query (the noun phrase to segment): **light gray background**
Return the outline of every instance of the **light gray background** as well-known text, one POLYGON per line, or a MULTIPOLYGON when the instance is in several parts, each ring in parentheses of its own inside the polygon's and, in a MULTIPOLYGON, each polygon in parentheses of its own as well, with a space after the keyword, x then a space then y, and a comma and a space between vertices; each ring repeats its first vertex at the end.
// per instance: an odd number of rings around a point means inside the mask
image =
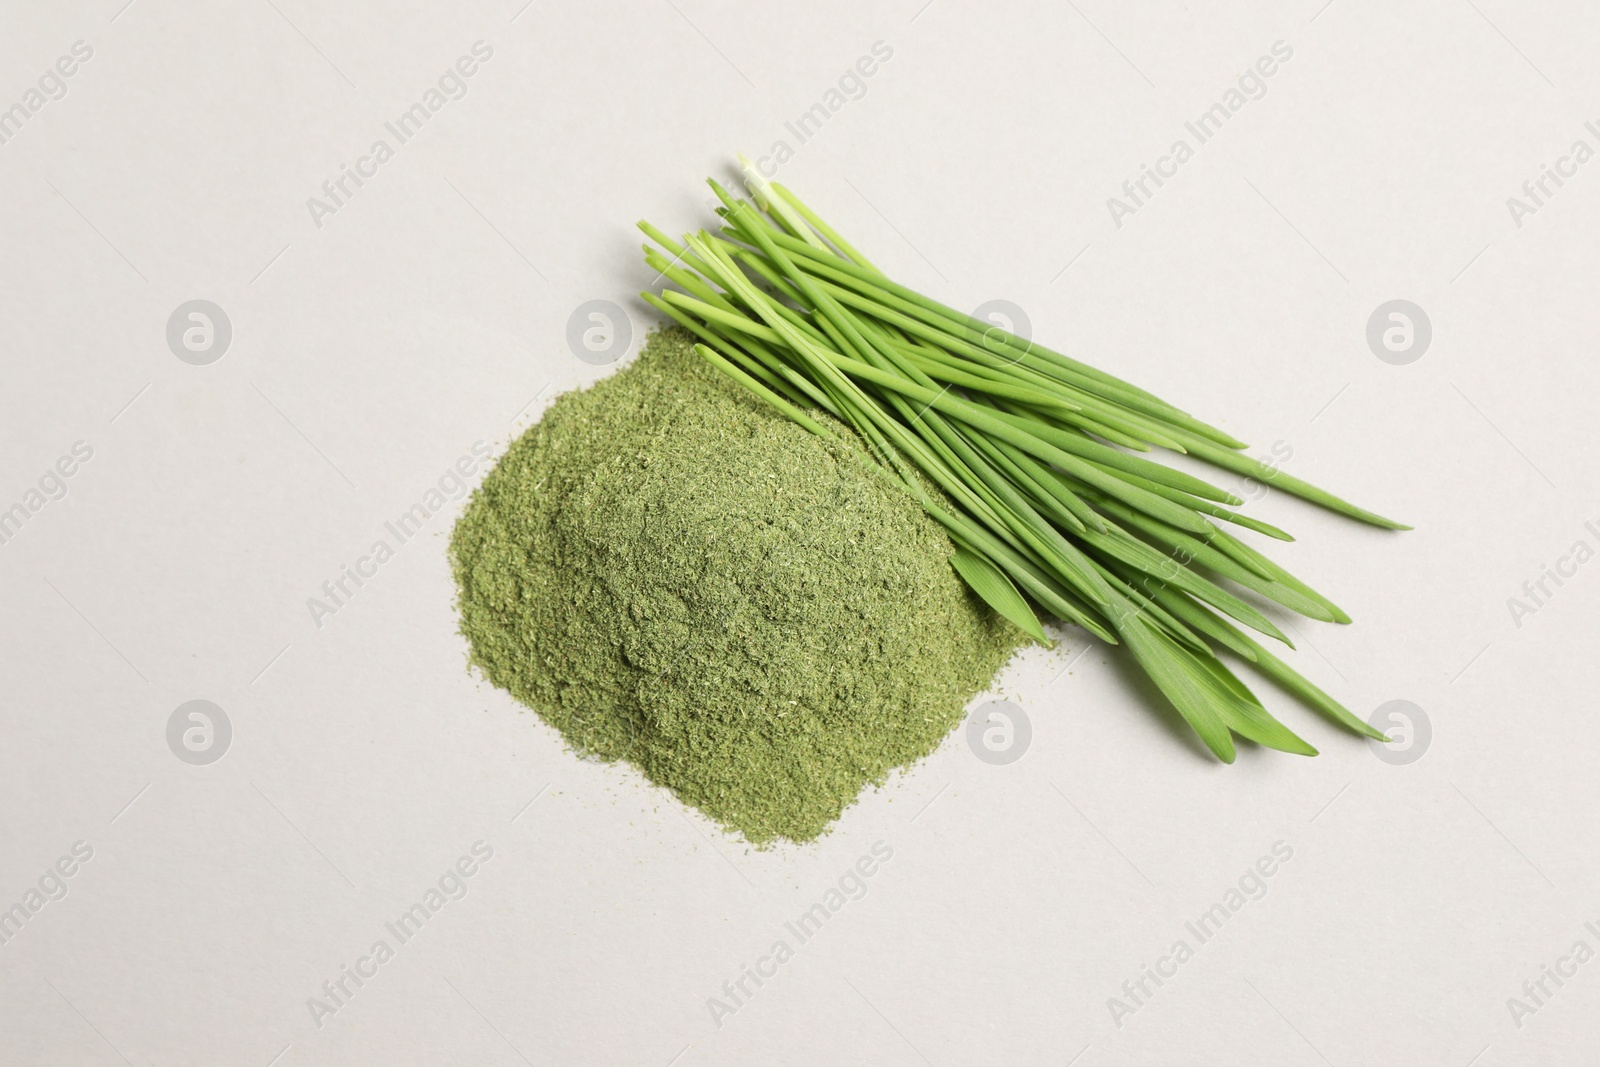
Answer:
POLYGON ((10 507, 79 439, 95 454, 1 551, 0 907, 10 907, 80 839, 94 856, 0 953, 0 1061, 19 1064, 1018 1063, 1548 1064, 1592 1061, 1600 965, 1591 961, 1518 1027, 1506 1002, 1600 923, 1595 640, 1600 563, 1589 563, 1517 627, 1506 602, 1600 524, 1593 418, 1600 162, 1590 162, 1519 228, 1505 202, 1600 118, 1599 30, 1584 5, 1477 0, 1201 4, 736 3, 652 0, 624 4, 107 0, 0 11, 0 107, 16 101, 79 39, 94 56, 0 151, 1 507, 10 507), (1250 508, 1301 537, 1273 554, 1344 605, 1355 626, 1298 625, 1295 664, 1363 715, 1396 698, 1424 708, 1434 735, 1422 760, 1398 767, 1274 693, 1269 704, 1323 751, 1313 760, 1251 750, 1220 767, 1151 706, 1120 659, 1070 633, 1059 651, 1026 655, 1002 680, 1034 725, 1031 749, 1009 767, 980 763, 961 737, 857 806, 817 845, 751 853, 627 769, 581 762, 509 698, 466 673, 444 552, 456 500, 333 617, 314 626, 305 603, 481 439, 497 451, 557 394, 606 374, 565 350, 567 316, 587 299, 617 300, 645 330, 636 217, 679 231, 705 223, 702 179, 740 150, 761 153, 880 39, 894 55, 780 173, 881 265, 955 304, 1014 300, 1044 340, 1148 386, 1255 443, 1292 449, 1286 468, 1418 527, 1385 535, 1271 493, 1250 508), (314 1027, 306 1002, 479 839, 495 858, 334 1016, 314 1027), (1294 56, 1148 205, 1116 227, 1105 204, 1280 39, 1294 56), (493 58, 338 214, 315 227, 306 204, 479 39, 493 58), (735 1015, 714 1026, 707 1004, 880 839, 894 858, 735 1015), (1107 1004, 1280 840, 1294 858, 1120 1028, 1107 1004), (167 316, 190 299, 214 300, 232 320, 232 348, 209 367, 182 363, 165 344, 167 316), (191 767, 166 747, 168 715, 197 697, 225 708, 235 736, 219 763, 191 767), (1368 315, 1396 297, 1425 308, 1435 337, 1420 362, 1392 367, 1366 347, 1368 315))

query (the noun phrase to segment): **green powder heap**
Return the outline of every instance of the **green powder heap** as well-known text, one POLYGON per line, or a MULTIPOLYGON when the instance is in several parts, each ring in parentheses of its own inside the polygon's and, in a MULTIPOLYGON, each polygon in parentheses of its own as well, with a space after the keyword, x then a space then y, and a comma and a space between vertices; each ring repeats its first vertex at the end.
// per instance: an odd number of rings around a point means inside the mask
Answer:
POLYGON ((859 460, 856 445, 825 442, 752 399, 696 356, 688 333, 674 329, 654 332, 635 363, 586 390, 561 396, 538 423, 516 440, 476 492, 453 534, 451 551, 471 660, 495 683, 538 712, 584 756, 632 762, 650 779, 758 845, 819 837, 867 785, 934 750, 1023 639, 972 595, 951 569, 949 539, 907 494, 877 478, 859 460))

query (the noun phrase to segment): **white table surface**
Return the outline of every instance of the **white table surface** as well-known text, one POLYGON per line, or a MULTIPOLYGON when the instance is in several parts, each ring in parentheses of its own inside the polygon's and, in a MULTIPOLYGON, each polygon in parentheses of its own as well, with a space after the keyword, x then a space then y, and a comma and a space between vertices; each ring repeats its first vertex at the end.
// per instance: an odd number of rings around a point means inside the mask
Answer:
POLYGON ((1573 1064, 1594 1062, 1600 963, 1570 957, 1576 941, 1600 951, 1600 833, 1595 830, 1600 487, 1595 426, 1600 161, 1561 163, 1577 139, 1600 150, 1598 29, 1581 4, 1419 3, 1068 4, 631 2, 626 4, 99 0, 0 11, 0 107, 24 106, 0 152, 0 507, 40 505, 0 548, 0 910, 54 893, 0 948, 0 1060, 8 1064, 1081 1064, 1573 1064), (1299 534, 1273 554, 1344 606, 1356 625, 1297 624, 1294 664, 1365 717, 1394 699, 1422 708, 1432 732, 1420 759, 1398 766, 1273 692, 1268 704, 1323 752, 1311 760, 1252 750, 1224 768, 1152 706, 1121 658, 1079 636, 1013 664, 1001 686, 1033 723, 1026 755, 1004 767, 979 761, 960 733, 809 846, 750 852, 627 768, 580 762, 539 721, 465 669, 444 546, 461 501, 451 498, 335 614, 314 621, 307 605, 478 442, 496 452, 556 394, 610 373, 567 350, 568 316, 589 299, 623 304, 637 339, 649 325, 636 217, 679 231, 705 224, 703 176, 782 140, 794 151, 778 174, 895 275, 965 308, 1002 298, 1025 309, 1037 337, 1143 384, 1286 460, 1284 468, 1418 527, 1386 535, 1270 492, 1250 510, 1299 534), (1395 366, 1367 346, 1368 317, 1394 298, 1423 308, 1433 337, 1421 359, 1395 366), (197 698, 223 708, 233 735, 220 761, 188 764, 166 742, 174 709, 197 698), (197 366, 168 348, 167 319, 191 299, 221 307, 233 332, 222 358, 197 366), (480 842, 493 856, 404 944, 386 928, 480 842), (804 944, 787 928, 878 843, 893 856, 804 944), (1205 144, 1186 129, 1278 42, 1293 53, 1205 144), (479 42, 491 54, 406 144, 385 130, 479 42), (879 43, 891 54, 804 144, 788 128, 879 43), (1188 928, 1275 847, 1291 854, 1204 944, 1188 928), (1183 138, 1195 152, 1133 212, 1114 220, 1108 201, 1183 138), (395 151, 330 214, 306 205, 381 138, 395 151), (382 939, 393 954, 327 1014, 307 1004, 382 939), (728 1013, 707 1006, 783 940, 793 953, 728 1013), (1124 990, 1182 939, 1193 955, 1136 1000, 1124 990), (1558 163, 1570 174, 1522 213, 1506 201, 1558 163), (1570 573, 1535 604, 1522 589, 1558 565, 1570 573))

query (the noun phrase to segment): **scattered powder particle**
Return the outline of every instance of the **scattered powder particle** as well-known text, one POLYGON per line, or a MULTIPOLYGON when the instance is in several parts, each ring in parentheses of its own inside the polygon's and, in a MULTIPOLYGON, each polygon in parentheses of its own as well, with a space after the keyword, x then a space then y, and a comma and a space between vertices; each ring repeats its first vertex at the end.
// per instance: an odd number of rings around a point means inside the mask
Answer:
POLYGON ((950 541, 908 495, 875 477, 860 463, 856 445, 825 442, 761 405, 694 355, 689 334, 670 328, 652 333, 637 361, 586 390, 564 395, 509 448, 471 500, 451 539, 463 630, 474 665, 562 733, 574 750, 605 761, 622 760, 756 845, 819 837, 867 785, 932 752, 1025 638, 974 597, 949 568, 950 541))

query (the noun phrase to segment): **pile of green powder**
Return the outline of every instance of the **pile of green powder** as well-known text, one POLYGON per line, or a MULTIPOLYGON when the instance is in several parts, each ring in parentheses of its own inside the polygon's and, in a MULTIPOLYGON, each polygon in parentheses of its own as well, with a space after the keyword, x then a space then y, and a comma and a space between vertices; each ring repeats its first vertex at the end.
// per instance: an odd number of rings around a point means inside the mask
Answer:
POLYGON ((865 787, 934 750, 1025 637, 971 595, 949 566, 951 543, 908 494, 877 478, 851 454, 858 445, 826 442, 762 405, 695 355, 689 334, 672 328, 653 333, 635 363, 586 390, 564 395, 509 448, 472 499, 453 533, 451 552, 470 657, 489 679, 541 714, 581 755, 635 764, 648 778, 760 846, 780 837, 802 842, 820 836, 865 787))

